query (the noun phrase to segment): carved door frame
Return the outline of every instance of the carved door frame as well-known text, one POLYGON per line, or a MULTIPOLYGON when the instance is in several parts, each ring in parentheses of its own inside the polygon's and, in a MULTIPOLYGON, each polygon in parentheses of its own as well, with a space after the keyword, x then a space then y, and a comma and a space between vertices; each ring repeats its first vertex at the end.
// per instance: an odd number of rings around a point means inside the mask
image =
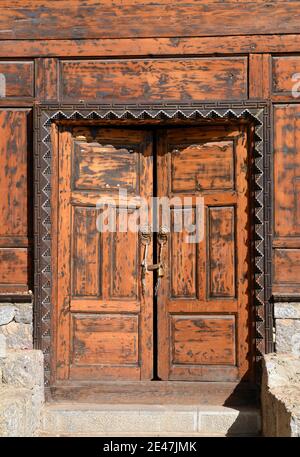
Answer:
MULTIPOLYGON (((250 102, 236 102, 227 103, 171 104, 164 103, 152 105, 93 105, 45 104, 37 106, 34 113, 34 126, 35 136, 34 159, 34 267, 35 274, 34 287, 34 347, 43 350, 45 361, 45 386, 50 387, 51 332, 51 208, 50 204, 51 192, 51 179, 52 169, 51 165, 52 149, 50 133, 52 123, 64 121, 83 121, 90 124, 94 121, 109 120, 113 124, 115 120, 131 119, 138 125, 142 125, 144 120, 169 121, 192 120, 200 125, 208 121, 211 125, 215 120, 248 121, 249 125, 252 170, 250 180, 251 210, 251 256, 252 284, 251 288, 253 325, 253 339, 255 339, 255 359, 258 367, 262 354, 273 351, 273 322, 271 296, 272 236, 272 209, 273 193, 272 189, 270 108, 268 103, 262 101, 250 102)), ((255 369, 259 381, 259 369, 255 369)))

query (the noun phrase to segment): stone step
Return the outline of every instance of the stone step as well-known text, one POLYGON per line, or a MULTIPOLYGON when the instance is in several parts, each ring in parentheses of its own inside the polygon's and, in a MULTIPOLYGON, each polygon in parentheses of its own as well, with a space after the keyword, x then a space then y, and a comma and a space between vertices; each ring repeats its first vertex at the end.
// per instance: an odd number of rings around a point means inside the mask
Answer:
POLYGON ((256 436, 260 434, 260 413, 258 409, 251 407, 231 407, 208 405, 112 405, 73 403, 62 403, 46 404, 42 416, 41 436, 256 436))
POLYGON ((9 386, 5 384, 0 384, 0 437, 20 437, 33 436, 35 425, 34 406, 32 400, 32 393, 30 389, 21 387, 9 386))

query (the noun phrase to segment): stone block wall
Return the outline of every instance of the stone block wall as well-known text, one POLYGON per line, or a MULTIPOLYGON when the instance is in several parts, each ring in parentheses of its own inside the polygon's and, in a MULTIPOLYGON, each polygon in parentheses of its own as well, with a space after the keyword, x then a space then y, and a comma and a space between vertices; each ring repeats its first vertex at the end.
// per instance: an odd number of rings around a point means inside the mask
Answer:
POLYGON ((272 354, 264 355, 263 366, 262 391, 261 400, 263 423, 263 435, 273 437, 300 437, 300 302, 274 302, 274 308, 275 330, 275 347, 276 353, 272 354))
POLYGON ((263 373, 261 397, 263 435, 267 437, 300 437, 300 356, 289 354, 274 354, 265 354, 263 361, 263 373))
POLYGON ((276 333, 276 352, 281 354, 282 353, 291 354, 300 356, 300 302, 288 302, 284 303, 274 303, 274 313, 276 333))
POLYGON ((41 413, 44 402, 44 380, 43 355, 41 351, 33 350, 33 310, 32 303, 0 303, 0 436, 33 436, 37 435, 39 429, 41 418, 41 413))
MULTIPOLYGON (((0 304, 0 436, 37 436, 39 431, 44 402, 44 387, 43 356, 42 352, 33 349, 33 308, 32 303, 4 303, 0 304)), ((300 436, 300 303, 296 302, 274 303, 274 312, 276 332, 276 354, 269 354, 265 356, 264 361, 262 388, 262 400, 263 432, 265 436, 300 436)))
POLYGON ((2 349, 5 344, 4 341, 6 341, 6 347, 9 349, 33 349, 33 307, 32 303, 0 303, 0 354, 2 349))

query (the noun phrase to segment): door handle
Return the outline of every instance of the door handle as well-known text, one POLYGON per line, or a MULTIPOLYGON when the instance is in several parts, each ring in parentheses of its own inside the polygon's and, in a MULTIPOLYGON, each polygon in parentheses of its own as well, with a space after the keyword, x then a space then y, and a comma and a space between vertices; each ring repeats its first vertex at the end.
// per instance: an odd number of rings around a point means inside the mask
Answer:
POLYGON ((142 294, 145 295, 146 274, 157 270, 157 279, 155 287, 155 295, 157 295, 162 277, 164 276, 165 271, 165 267, 163 259, 163 249, 167 242, 168 238, 168 234, 169 230, 166 226, 161 226, 158 233, 157 237, 158 247, 158 263, 154 264, 148 264, 148 256, 149 246, 152 240, 152 231, 151 226, 145 224, 140 230, 140 239, 141 243, 144 247, 144 254, 143 259, 141 265, 142 269, 141 274, 142 290, 142 294))

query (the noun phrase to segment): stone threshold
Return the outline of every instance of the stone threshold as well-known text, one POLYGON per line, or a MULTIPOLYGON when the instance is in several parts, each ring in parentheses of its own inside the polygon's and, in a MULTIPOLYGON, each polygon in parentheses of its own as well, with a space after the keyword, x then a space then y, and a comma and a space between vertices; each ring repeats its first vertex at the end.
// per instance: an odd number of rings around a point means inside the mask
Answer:
POLYGON ((173 405, 149 404, 119 405, 97 404, 65 402, 45 404, 42 414, 42 424, 39 436, 255 436, 260 435, 261 428, 260 413, 259 409, 252 407, 231 407, 211 405, 173 405))

